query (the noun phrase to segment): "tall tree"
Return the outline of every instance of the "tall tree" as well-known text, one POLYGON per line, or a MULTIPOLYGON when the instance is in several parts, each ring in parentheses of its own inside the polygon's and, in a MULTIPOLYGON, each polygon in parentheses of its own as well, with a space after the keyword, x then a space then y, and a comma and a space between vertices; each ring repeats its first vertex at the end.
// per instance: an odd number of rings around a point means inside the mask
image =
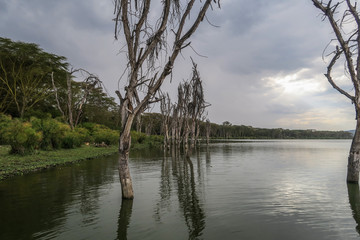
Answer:
POLYGON ((51 72, 56 72, 57 80, 59 82, 66 71, 67 65, 65 57, 59 56, 45 52, 37 45, 32 43, 16 42, 6 38, 0 38, 0 112, 6 112, 19 117, 23 117, 26 112, 31 109, 37 104, 45 99, 52 94, 51 77, 51 72))
POLYGON ((352 1, 348 0, 342 1, 324 1, 312 0, 313 4, 323 13, 323 20, 327 19, 331 26, 336 38, 336 45, 331 53, 332 57, 327 67, 326 78, 333 88, 346 97, 351 100, 355 107, 356 117, 357 122, 355 135, 354 135, 348 159, 347 178, 348 182, 359 182, 360 158, 360 75, 360 18, 357 6, 357 1, 352 1), (341 56, 345 59, 345 69, 350 80, 354 88, 354 93, 349 93, 337 84, 333 70, 334 66, 342 62, 339 60, 341 56))
POLYGON ((120 134, 119 153, 119 173, 123 198, 131 199, 134 197, 128 162, 131 140, 130 131, 133 121, 137 115, 142 113, 147 105, 153 102, 156 94, 160 88, 167 76, 171 74, 175 61, 182 49, 190 45, 189 39, 196 30, 204 18, 206 13, 212 2, 220 4, 217 0, 207 0, 202 2, 198 2, 194 0, 183 1, 177 0, 167 0, 161 1, 161 8, 154 6, 159 5, 159 1, 143 0, 115 0, 115 6, 114 10, 115 18, 115 39, 121 33, 125 40, 127 48, 127 56, 128 60, 127 69, 127 81, 125 85, 124 92, 116 91, 120 99, 122 123, 122 129, 120 134), (200 8, 197 13, 194 13, 196 7, 200 8), (141 90, 142 95, 138 94, 141 90))

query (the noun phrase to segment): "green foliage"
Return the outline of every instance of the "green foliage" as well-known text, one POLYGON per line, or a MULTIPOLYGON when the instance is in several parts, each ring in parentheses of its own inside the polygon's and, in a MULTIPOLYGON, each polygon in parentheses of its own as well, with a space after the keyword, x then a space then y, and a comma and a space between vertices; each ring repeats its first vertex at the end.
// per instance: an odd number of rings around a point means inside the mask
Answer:
POLYGON ((141 144, 145 141, 146 137, 147 137, 145 133, 143 133, 135 131, 131 131, 131 138, 132 144, 137 144, 137 143, 141 144))
POLYGON ((27 122, 23 122, 18 119, 15 119, 8 125, 4 132, 3 136, 5 140, 11 147, 11 153, 23 155, 28 153, 32 153, 34 150, 39 148, 42 138, 42 132, 37 131, 33 129, 31 123, 27 122))
MULTIPOLYGON (((23 118, 29 110, 42 103, 52 94, 51 73, 54 73, 54 77, 57 82, 64 81, 67 67, 66 58, 45 52, 37 45, 32 43, 14 42, 9 39, 0 37, 0 111, 5 112, 14 116, 23 118)), ((50 107, 49 103, 47 106, 50 107)))
POLYGON ((90 134, 89 130, 85 128, 80 127, 76 127, 74 130, 79 136, 82 143, 87 142, 93 142, 93 138, 90 134))
POLYGON ((113 145, 118 144, 119 138, 119 132, 115 130, 111 130, 111 129, 102 125, 96 124, 93 129, 92 135, 94 140, 94 143, 99 144, 104 143, 108 145, 113 145))
POLYGON ((26 173, 40 170, 55 166, 87 159, 117 153, 117 147, 98 148, 90 146, 83 145, 82 147, 74 149, 61 149, 50 151, 37 151, 37 154, 29 155, 17 155, 9 154, 10 146, 0 146, 0 181, 8 177, 16 175, 22 175, 26 173))
POLYGON ((75 131, 67 131, 63 137, 62 140, 62 148, 64 148, 68 149, 73 148, 80 147, 82 143, 82 138, 81 134, 75 131))
POLYGON ((163 143, 163 136, 157 135, 151 135, 149 136, 143 133, 134 131, 131 131, 131 136, 132 140, 131 141, 132 143, 131 148, 136 149, 140 149, 157 147, 161 147, 163 143))
MULTIPOLYGON (((349 132, 343 131, 319 131, 310 129, 306 130, 292 130, 279 128, 275 129, 255 128, 250 126, 238 125, 232 125, 226 121, 221 125, 211 123, 211 138, 232 138, 267 139, 351 139, 353 135, 349 132)), ((200 135, 204 135, 204 133, 200 135)))
POLYGON ((3 114, 0 113, 0 145, 7 144, 8 144, 6 137, 5 139, 5 134, 10 125, 12 121, 11 116, 10 116, 3 114))
POLYGON ((65 133, 70 131, 70 127, 67 125, 63 123, 59 122, 54 119, 48 118, 44 119, 40 119, 33 117, 30 120, 30 121, 33 127, 36 131, 41 131, 43 135, 43 138, 40 145, 41 149, 47 150, 56 149, 60 148, 62 144, 62 140, 65 136, 67 134, 65 133))

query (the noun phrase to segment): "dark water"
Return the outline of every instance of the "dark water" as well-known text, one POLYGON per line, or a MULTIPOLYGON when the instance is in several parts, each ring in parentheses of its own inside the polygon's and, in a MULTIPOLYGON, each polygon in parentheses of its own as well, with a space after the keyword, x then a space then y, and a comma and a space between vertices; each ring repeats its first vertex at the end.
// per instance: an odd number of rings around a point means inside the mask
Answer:
POLYGON ((121 201, 116 156, 86 161, 79 164, 55 169, 40 173, 15 178, 0 182, 0 239, 358 239, 360 227, 360 194, 358 185, 347 185, 345 181, 347 158, 350 142, 342 140, 314 141, 260 141, 217 143, 202 147, 188 159, 174 152, 170 152, 165 158, 162 152, 137 152, 132 154, 130 162, 134 185, 135 197, 134 201, 121 201))

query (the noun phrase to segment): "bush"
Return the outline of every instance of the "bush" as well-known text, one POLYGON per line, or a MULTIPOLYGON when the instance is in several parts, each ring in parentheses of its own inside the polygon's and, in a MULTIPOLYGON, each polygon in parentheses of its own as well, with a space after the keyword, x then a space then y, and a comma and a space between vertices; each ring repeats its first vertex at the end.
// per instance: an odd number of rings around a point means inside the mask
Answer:
POLYGON ((48 118, 44 119, 40 119, 33 117, 30 120, 30 121, 33 127, 36 131, 42 131, 43 135, 43 137, 42 141, 40 145, 41 149, 47 150, 56 149, 60 148, 62 143, 62 139, 65 136, 66 132, 70 131, 70 127, 66 124, 59 122, 54 119, 48 118))
POLYGON ((89 130, 85 128, 80 127, 76 127, 74 131, 78 134, 80 138, 82 143, 87 142, 91 142, 93 141, 93 137, 90 134, 89 130))
POLYGON ((81 127, 86 129, 91 133, 95 130, 93 129, 97 127, 98 126, 102 126, 95 123, 90 122, 86 122, 84 123, 83 123, 80 125, 81 127))
POLYGON ((11 116, 10 116, 3 114, 0 113, 0 145, 10 144, 6 141, 5 136, 5 134, 10 125, 12 121, 11 116))
POLYGON ((24 123, 17 119, 14 119, 8 126, 4 131, 3 135, 6 141, 11 147, 11 153, 20 154, 32 153, 34 150, 39 148, 42 138, 42 132, 37 131, 33 129, 31 123, 27 122, 24 123))
POLYGON ((132 144, 136 144, 137 143, 141 144, 146 140, 147 136, 145 133, 143 133, 135 131, 131 131, 132 144))
POLYGON ((83 143, 81 134, 75 131, 67 131, 63 137, 62 140, 62 148, 66 148, 68 149, 78 147, 80 147, 82 143, 83 143))
POLYGON ((113 145, 118 143, 119 139, 119 132, 115 130, 112 130, 102 125, 96 124, 93 128, 92 136, 93 136, 94 143, 99 144, 104 143, 108 145, 113 145))

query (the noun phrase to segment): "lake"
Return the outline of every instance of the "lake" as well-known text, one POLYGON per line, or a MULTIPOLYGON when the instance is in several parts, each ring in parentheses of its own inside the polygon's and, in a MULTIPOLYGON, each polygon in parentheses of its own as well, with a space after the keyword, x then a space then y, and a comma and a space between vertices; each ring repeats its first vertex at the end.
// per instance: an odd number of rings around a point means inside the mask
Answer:
POLYGON ((346 185, 346 174, 347 158, 351 140, 250 140, 212 143, 208 146, 203 145, 188 158, 174 151, 165 154, 161 151, 152 150, 132 152, 130 159, 130 166, 136 198, 132 201, 122 201, 117 166, 117 155, 110 156, 61 167, 38 173, 17 177, 0 182, 0 239, 210 239, 358 239, 360 230, 360 200, 359 185, 346 185))

